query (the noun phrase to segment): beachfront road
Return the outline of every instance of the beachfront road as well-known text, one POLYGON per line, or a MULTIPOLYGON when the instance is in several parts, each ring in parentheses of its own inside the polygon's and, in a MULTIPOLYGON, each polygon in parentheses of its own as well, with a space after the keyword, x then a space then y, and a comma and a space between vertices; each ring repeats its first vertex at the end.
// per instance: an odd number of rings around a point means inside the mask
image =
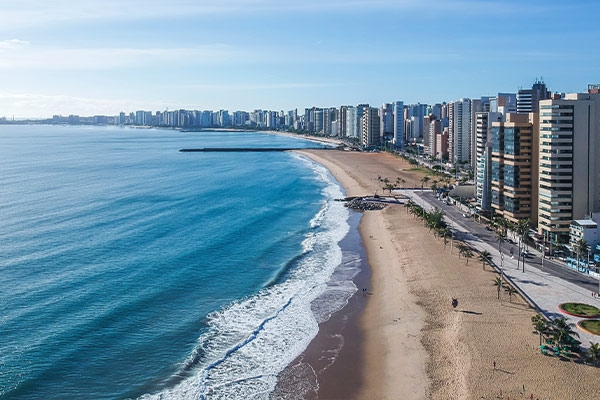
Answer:
MULTIPOLYGON (((415 190, 414 192, 428 203, 444 211, 447 218, 451 220, 455 224, 460 226, 469 233, 463 239, 470 240, 475 239, 471 235, 480 240, 494 246, 498 246, 495 233, 485 229, 486 224, 478 222, 477 218, 469 217, 464 217, 465 210, 461 210, 457 206, 449 205, 439 200, 431 190, 415 190)), ((543 260, 543 269, 544 271, 592 292, 599 292, 599 281, 585 274, 577 272, 566 267, 564 262, 556 261, 546 258, 543 260)), ((525 268, 533 268, 542 269, 541 253, 534 249, 528 246, 530 255, 525 258, 525 268)), ((506 257, 510 257, 510 248, 513 246, 515 257, 518 251, 518 244, 505 242, 503 246, 503 252, 506 257)), ((458 239, 462 239, 460 235, 466 233, 457 232, 458 239)))

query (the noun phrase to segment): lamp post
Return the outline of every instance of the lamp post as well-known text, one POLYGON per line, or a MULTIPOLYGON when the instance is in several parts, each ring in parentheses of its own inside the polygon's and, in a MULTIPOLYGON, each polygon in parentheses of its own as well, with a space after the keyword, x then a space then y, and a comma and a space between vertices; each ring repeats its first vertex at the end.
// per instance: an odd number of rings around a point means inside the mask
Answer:
POLYGON ((546 240, 546 231, 544 231, 543 240, 542 252, 541 263, 541 269, 543 272, 544 268, 545 248, 546 240))
POLYGON ((451 220, 451 253, 452 255, 453 243, 453 220, 451 220))
POLYGON ((500 267, 501 272, 500 283, 500 289, 499 287, 500 293, 500 304, 502 307, 502 299, 503 295, 502 291, 503 285, 503 261, 504 257, 502 251, 501 252, 500 256, 501 260, 500 267))

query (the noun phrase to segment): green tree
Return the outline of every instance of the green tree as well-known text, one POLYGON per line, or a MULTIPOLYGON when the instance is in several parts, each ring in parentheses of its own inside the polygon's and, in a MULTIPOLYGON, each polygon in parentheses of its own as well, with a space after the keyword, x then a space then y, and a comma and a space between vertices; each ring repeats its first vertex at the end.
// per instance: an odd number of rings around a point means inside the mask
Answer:
POLYGON ((596 367, 597 363, 600 358, 600 344, 598 343, 594 343, 590 342, 590 347, 588 351, 587 352, 587 360, 593 363, 594 367, 596 367))
POLYGON ((480 251, 478 259, 482 262, 482 267, 484 271, 485 269, 485 264, 491 264, 492 258, 492 256, 490 252, 486 250, 485 250, 481 252, 480 251))
POLYGON ((467 260, 466 263, 468 266, 469 259, 473 257, 473 253, 471 249, 472 248, 467 247, 463 254, 467 260))
POLYGON ((421 188, 423 191, 423 187, 428 181, 429 183, 430 178, 429 176, 424 176, 421 180, 421 188))
POLYGON ((505 286, 505 291, 509 296, 509 301, 512 302, 512 295, 514 295, 518 293, 518 292, 516 289, 511 286, 505 286))
POLYGON ((437 180, 433 180, 431 187, 432 191, 435 192, 437 191, 438 187, 438 182, 437 180))
POLYGON ((506 238, 506 231, 503 229, 498 229, 496 232, 496 240, 498 241, 499 247, 499 251, 502 255, 502 244, 505 242, 506 238))
POLYGON ((586 240, 582 238, 581 238, 575 243, 575 247, 577 254, 577 268, 579 268, 579 265, 581 261, 581 257, 583 254, 587 254, 587 253, 589 246, 586 240))
POLYGON ((500 300, 500 293, 503 286, 503 282, 501 277, 496 277, 494 280, 494 286, 498 287, 497 288, 497 292, 498 300, 500 300))
POLYGON ((430 230, 433 229, 437 231, 448 226, 444 220, 444 216, 445 214, 443 210, 436 208, 430 212, 426 213, 426 224, 430 230))
POLYGON ((579 337, 579 334, 573 330, 574 324, 569 322, 564 316, 559 318, 555 318, 552 322, 552 326, 551 335, 555 344, 561 348, 562 348, 568 343, 568 339, 573 336, 579 337))
POLYGON ((543 340, 544 337, 547 337, 551 330, 550 324, 542 314, 539 313, 532 317, 531 316, 531 320, 534 328, 534 332, 539 333, 540 345, 541 347, 543 340))
POLYGON ((386 188, 388 190, 390 195, 391 195, 391 191, 394 189, 394 185, 390 183, 386 183, 385 186, 384 192, 386 188))
POLYGON ((446 248, 447 242, 447 238, 452 236, 452 232, 450 228, 448 227, 446 227, 441 230, 441 236, 443 236, 444 241, 444 245, 446 248))
POLYGON ((396 179, 396 183, 402 185, 402 188, 404 188, 404 185, 406 181, 402 178, 401 177, 397 177, 396 179))
POLYGON ((464 243, 460 242, 457 245, 457 246, 459 253, 459 260, 461 255, 464 255, 468 247, 464 243))

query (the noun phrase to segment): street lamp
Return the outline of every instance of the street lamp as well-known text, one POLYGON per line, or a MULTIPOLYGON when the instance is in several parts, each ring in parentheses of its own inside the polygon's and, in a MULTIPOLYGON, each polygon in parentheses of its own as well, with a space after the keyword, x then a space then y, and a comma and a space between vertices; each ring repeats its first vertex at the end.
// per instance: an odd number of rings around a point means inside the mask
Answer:
POLYGON ((543 272, 544 268, 545 250, 546 239, 546 235, 547 231, 544 231, 543 240, 542 252, 541 263, 541 269, 543 272))
POLYGON ((504 257, 502 251, 501 252, 500 256, 501 260, 500 267, 501 272, 500 283, 500 305, 502 305, 502 299, 503 295, 502 291, 503 283, 503 261, 504 257))
POLYGON ((452 255, 453 243, 453 233, 454 235, 453 228, 453 220, 449 221, 451 222, 451 253, 452 255))

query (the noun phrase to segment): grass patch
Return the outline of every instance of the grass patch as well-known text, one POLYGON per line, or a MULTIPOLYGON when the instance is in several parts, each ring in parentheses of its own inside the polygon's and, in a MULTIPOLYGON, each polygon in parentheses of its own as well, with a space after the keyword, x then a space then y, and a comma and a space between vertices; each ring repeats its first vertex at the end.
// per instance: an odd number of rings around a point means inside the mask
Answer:
POLYGON ((600 320, 583 320, 579 322, 580 326, 587 331, 592 333, 596 335, 600 335, 600 320))
POLYGON ((589 318, 593 317, 600 316, 600 309, 594 306, 582 303, 563 303, 559 305, 560 309, 569 314, 576 316, 585 318, 589 318))
POLYGON ((430 170, 424 167, 413 167, 406 170, 409 171, 414 171, 421 172, 427 174, 431 172, 430 170))

